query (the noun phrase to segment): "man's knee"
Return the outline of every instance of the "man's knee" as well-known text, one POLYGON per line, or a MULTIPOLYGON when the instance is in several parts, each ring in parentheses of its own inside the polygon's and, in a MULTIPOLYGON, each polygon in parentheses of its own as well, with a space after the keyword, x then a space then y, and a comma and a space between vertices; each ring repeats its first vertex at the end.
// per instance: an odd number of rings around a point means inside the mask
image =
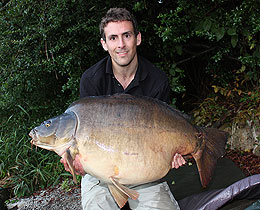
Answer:
POLYGON ((180 210, 179 206, 177 202, 174 198, 166 182, 162 183, 151 185, 144 185, 143 187, 139 187, 135 190, 137 190, 139 194, 139 198, 136 201, 129 199, 129 202, 131 209, 136 210, 158 209, 171 210, 180 210))
POLYGON ((81 197, 83 210, 91 209, 96 210, 100 210, 104 209, 105 210, 109 209, 113 210, 117 210, 119 209, 116 204, 108 189, 106 184, 102 183, 100 183, 100 181, 93 177, 88 175, 86 175, 82 178, 81 187, 81 197))

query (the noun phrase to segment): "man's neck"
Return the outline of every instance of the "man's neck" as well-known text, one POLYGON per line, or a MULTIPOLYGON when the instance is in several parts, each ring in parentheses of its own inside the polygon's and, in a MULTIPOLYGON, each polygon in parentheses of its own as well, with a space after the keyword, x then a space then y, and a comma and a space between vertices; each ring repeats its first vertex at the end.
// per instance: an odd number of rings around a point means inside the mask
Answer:
POLYGON ((134 78, 137 70, 138 64, 138 62, 133 62, 127 66, 123 66, 113 65, 112 63, 113 72, 115 77, 122 86, 125 90, 126 89, 134 78))

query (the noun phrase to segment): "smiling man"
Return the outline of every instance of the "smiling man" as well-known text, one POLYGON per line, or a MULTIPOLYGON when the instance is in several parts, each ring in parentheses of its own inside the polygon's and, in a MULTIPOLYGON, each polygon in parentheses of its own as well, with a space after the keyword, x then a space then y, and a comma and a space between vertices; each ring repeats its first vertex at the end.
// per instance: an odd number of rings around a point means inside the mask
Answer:
MULTIPOLYGON (((170 89, 168 79, 165 73, 156 67, 150 62, 137 54, 137 48, 141 43, 141 34, 138 30, 135 18, 126 9, 120 8, 111 8, 100 22, 101 43, 104 49, 109 55, 104 58, 83 73, 80 83, 80 97, 88 96, 111 95, 117 93, 125 93, 135 95, 152 97, 163 101, 169 103, 169 97, 170 89)), ((139 186, 133 186, 133 189, 139 192, 140 196, 137 200, 129 200, 130 209, 142 210, 149 209, 179 209, 177 202, 172 195, 166 182, 155 182, 139 186)), ((82 203, 83 209, 91 209, 89 210, 103 209, 107 210, 112 209, 119 209, 105 184, 87 174, 83 177, 81 185, 82 203)), ((172 167, 177 168, 186 162, 178 153, 173 158, 172 167)))
POLYGON ((125 90, 134 78, 138 65, 138 61, 136 49, 136 46, 140 45, 141 41, 141 34, 139 33, 135 35, 133 27, 132 22, 128 21, 123 21, 119 22, 109 22, 104 29, 104 34, 106 34, 106 37, 102 38, 101 41, 104 50, 108 51, 109 55, 111 56, 113 72, 116 78, 122 86, 125 90))
POLYGON ((129 94, 153 97, 169 103, 169 95, 170 89, 168 79, 164 72, 160 70, 147 60, 137 54, 137 46, 141 44, 141 34, 137 29, 137 25, 135 19, 127 10, 120 8, 112 8, 107 13, 100 23, 101 43, 105 51, 108 51, 109 55, 85 71, 82 76, 80 84, 80 97, 92 95, 110 95, 116 93, 127 93, 129 94))

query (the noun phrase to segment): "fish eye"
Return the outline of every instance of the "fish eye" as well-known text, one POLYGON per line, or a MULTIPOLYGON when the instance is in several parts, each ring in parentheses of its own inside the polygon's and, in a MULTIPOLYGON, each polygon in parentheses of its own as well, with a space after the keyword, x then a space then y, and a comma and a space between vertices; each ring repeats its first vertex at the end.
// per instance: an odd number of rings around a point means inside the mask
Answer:
POLYGON ((50 127, 51 123, 50 121, 46 122, 44 124, 46 128, 50 127))

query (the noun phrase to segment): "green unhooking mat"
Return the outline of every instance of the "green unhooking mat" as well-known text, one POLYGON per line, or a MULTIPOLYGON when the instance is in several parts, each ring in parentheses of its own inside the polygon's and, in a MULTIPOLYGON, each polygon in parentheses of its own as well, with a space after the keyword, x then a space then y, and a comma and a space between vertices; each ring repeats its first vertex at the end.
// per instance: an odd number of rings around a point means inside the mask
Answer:
POLYGON ((240 180, 246 177, 243 173, 230 159, 226 158, 220 158, 217 163, 216 168, 211 181, 206 188, 202 188, 196 164, 190 166, 187 164, 183 166, 178 169, 172 169, 166 176, 163 180, 166 180, 176 200, 180 200, 188 196, 206 191, 216 189, 220 189, 225 188, 239 180, 240 180))
POLYGON ((203 189, 200 182, 199 175, 196 165, 194 164, 190 166, 186 165, 178 169, 172 169, 162 181, 167 181, 172 193, 180 205, 181 210, 213 210, 217 209, 224 210, 243 210, 246 208, 251 208, 250 206, 260 198, 260 174, 249 177, 246 177, 240 169, 228 158, 220 158, 218 161, 212 180, 207 188, 203 189))

